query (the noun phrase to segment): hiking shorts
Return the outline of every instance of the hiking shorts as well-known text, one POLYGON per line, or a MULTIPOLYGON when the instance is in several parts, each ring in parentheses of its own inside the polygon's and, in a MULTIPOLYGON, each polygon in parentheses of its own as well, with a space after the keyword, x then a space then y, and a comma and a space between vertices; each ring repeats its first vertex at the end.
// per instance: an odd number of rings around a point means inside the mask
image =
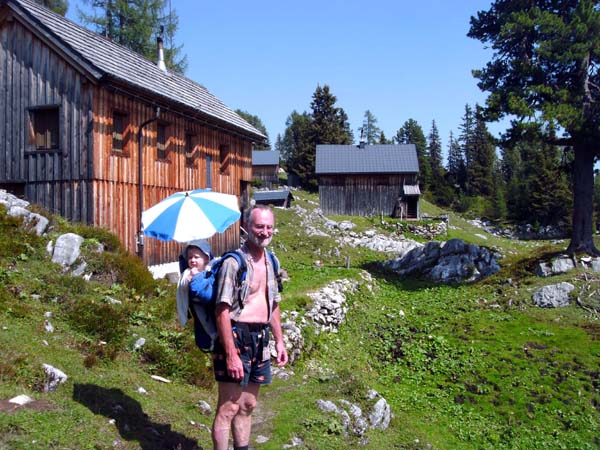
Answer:
POLYGON ((242 386, 247 386, 250 382, 258 384, 271 384, 270 352, 269 348, 270 332, 269 326, 265 324, 250 324, 238 322, 232 322, 232 332, 235 345, 242 362, 244 370, 244 376, 241 381, 231 378, 228 374, 224 349, 219 339, 216 342, 213 360, 213 364, 216 382, 225 382, 238 383, 242 386))

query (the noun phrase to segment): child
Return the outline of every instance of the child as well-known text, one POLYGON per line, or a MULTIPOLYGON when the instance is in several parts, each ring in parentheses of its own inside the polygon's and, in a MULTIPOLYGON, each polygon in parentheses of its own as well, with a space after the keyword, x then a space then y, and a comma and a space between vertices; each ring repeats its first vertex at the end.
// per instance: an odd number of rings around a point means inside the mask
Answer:
POLYGON ((180 269, 181 273, 176 295, 178 316, 181 326, 185 326, 191 314, 194 320, 194 331, 196 344, 201 350, 212 350, 217 334, 216 325, 214 321, 214 305, 203 302, 198 298, 210 284, 206 277, 212 255, 209 243, 205 240, 196 240, 189 243, 180 256, 180 269))
POLYGON ((190 283, 192 279, 202 273, 205 269, 212 257, 210 245, 206 240, 193 240, 184 249, 179 258, 180 270, 181 275, 179 281, 176 295, 178 316, 181 326, 185 326, 189 317, 190 295, 190 283))

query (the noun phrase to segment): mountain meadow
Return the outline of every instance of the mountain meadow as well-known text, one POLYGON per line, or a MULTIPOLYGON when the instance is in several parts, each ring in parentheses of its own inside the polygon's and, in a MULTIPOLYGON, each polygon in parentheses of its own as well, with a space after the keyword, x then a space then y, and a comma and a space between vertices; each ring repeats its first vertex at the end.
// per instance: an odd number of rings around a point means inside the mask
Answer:
MULTIPOLYGON (((284 322, 292 320, 302 346, 294 349, 294 363, 276 372, 273 384, 261 390, 253 427, 251 449, 595 449, 600 447, 600 274, 580 264, 568 272, 548 277, 536 276, 536 266, 560 254, 569 245, 567 240, 524 241, 492 235, 452 212, 446 232, 434 238, 443 242, 453 238, 486 247, 500 256, 498 273, 479 281, 443 284, 412 275, 403 277, 383 269, 381 263, 398 255, 347 243, 340 229, 326 227, 327 220, 352 223, 353 236, 377 234, 391 240, 411 239, 424 243, 424 238, 412 234, 406 222, 385 217, 322 217, 318 211, 318 196, 297 189, 293 208, 275 210, 276 228, 272 248, 287 273, 283 295, 284 322), (324 330, 306 317, 314 304, 314 293, 339 286, 340 279, 352 286, 343 294, 343 319, 333 330, 324 330), (540 287, 567 281, 574 286, 568 306, 553 309, 535 306, 531 297, 540 287), (389 410, 388 423, 372 422, 373 399, 383 399, 389 410)), ((166 279, 155 280, 138 258, 125 252, 115 237, 104 230, 68 222, 30 206, 50 220, 50 228, 40 237, 0 205, 0 449, 211 449, 210 428, 217 398, 210 356, 195 348, 191 323, 182 329, 176 320, 175 285, 166 279), (51 261, 48 244, 67 232, 84 237, 78 262, 87 263, 81 277, 51 261), (67 378, 51 389, 43 364, 59 369, 67 378), (31 400, 21 406, 9 400, 25 395, 31 400)), ((435 218, 444 212, 424 201, 421 210, 435 218)))

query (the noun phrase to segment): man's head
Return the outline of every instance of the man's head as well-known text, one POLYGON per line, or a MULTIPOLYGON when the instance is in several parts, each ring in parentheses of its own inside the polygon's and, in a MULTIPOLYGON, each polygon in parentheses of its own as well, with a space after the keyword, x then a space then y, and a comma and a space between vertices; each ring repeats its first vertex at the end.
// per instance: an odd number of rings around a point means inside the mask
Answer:
POLYGON ((208 263, 211 257, 211 253, 210 244, 205 240, 198 240, 190 242, 186 249, 185 254, 189 268, 196 268, 199 270, 203 270, 208 263))
POLYGON ((261 249, 266 248, 271 243, 274 226, 274 215, 270 207, 263 205, 256 205, 249 210, 247 215, 246 224, 248 235, 248 244, 261 249))

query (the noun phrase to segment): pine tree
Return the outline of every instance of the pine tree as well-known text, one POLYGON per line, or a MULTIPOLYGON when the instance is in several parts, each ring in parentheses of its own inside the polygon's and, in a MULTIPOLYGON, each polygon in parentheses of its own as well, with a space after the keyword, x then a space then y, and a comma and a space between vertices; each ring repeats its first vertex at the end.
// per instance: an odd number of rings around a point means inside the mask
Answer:
POLYGON ((464 192, 466 184, 466 168, 463 150, 458 140, 454 138, 452 131, 450 131, 448 149, 448 162, 447 166, 448 176, 448 182, 458 190, 464 192))
POLYGON ((574 156, 572 167, 573 172, 574 196, 571 240, 567 250, 574 253, 579 252, 600 255, 593 239, 593 210, 594 164, 600 156, 600 88, 600 51, 600 12, 597 1, 585 0, 516 1, 512 0, 494 0, 488 10, 480 11, 472 17, 468 36, 481 41, 484 45, 493 49, 491 60, 482 69, 473 71, 481 90, 490 92, 486 102, 486 114, 494 120, 513 115, 519 120, 528 122, 535 118, 546 123, 555 122, 564 132, 559 144, 571 147, 574 156))
POLYGON ((245 111, 238 109, 234 111, 250 124, 256 128, 260 131, 267 137, 266 144, 261 145, 258 149, 271 149, 269 137, 266 127, 260 118, 245 111))
POLYGON ((331 92, 328 85, 317 86, 312 98, 311 106, 312 112, 312 117, 313 139, 315 145, 322 144, 343 144, 348 145, 353 143, 353 137, 347 115, 343 109, 335 106, 337 99, 331 92))
POLYGON ((471 195, 489 197, 493 192, 493 174, 496 161, 495 146, 494 140, 481 116, 478 114, 476 118, 474 130, 468 146, 470 153, 470 160, 467 166, 467 192, 471 195))
POLYGON ((288 174, 296 175, 303 184, 314 175, 314 161, 315 149, 312 140, 312 118, 307 112, 299 113, 294 110, 286 120, 286 128, 281 143, 281 147, 280 154, 285 163, 288 174))
POLYGON ((465 112, 462 118, 462 122, 459 127, 460 131, 458 139, 461 146, 461 151, 464 158, 465 176, 464 189, 467 190, 467 186, 469 183, 468 177, 470 164, 473 159, 473 155, 474 151, 473 147, 475 128, 475 117, 472 108, 467 103, 465 106, 465 112))
POLYGON ((393 142, 393 140, 388 140, 385 135, 384 131, 381 131, 379 137, 378 142, 376 143, 384 145, 387 144, 392 144, 393 142))
POLYGON ((68 0, 35 0, 37 3, 47 7, 48 8, 58 14, 65 16, 69 5, 68 0))
POLYGON ((158 58, 156 43, 156 37, 161 31, 161 26, 168 38, 165 48, 165 65, 171 69, 183 73, 187 66, 186 57, 178 58, 182 47, 173 45, 173 38, 178 26, 178 17, 175 11, 169 11, 165 14, 165 0, 83 0, 94 9, 93 13, 87 14, 79 9, 79 15, 82 21, 91 26, 95 31, 149 59, 156 62, 158 58))
POLYGON ((437 126, 435 120, 433 120, 430 132, 428 136, 428 153, 431 169, 431 178, 433 183, 442 183, 444 172, 442 161, 442 145, 437 126))
POLYGON ((359 131, 361 134, 361 138, 369 145, 375 144, 381 136, 381 130, 376 126, 377 120, 370 110, 366 110, 364 114, 363 124, 359 131))
POLYGON ((431 169, 427 152, 427 145, 424 133, 420 125, 415 120, 411 118, 404 123, 402 127, 398 130, 394 139, 397 144, 415 144, 419 167, 419 184, 422 191, 426 191, 429 187, 431 175, 431 169))

